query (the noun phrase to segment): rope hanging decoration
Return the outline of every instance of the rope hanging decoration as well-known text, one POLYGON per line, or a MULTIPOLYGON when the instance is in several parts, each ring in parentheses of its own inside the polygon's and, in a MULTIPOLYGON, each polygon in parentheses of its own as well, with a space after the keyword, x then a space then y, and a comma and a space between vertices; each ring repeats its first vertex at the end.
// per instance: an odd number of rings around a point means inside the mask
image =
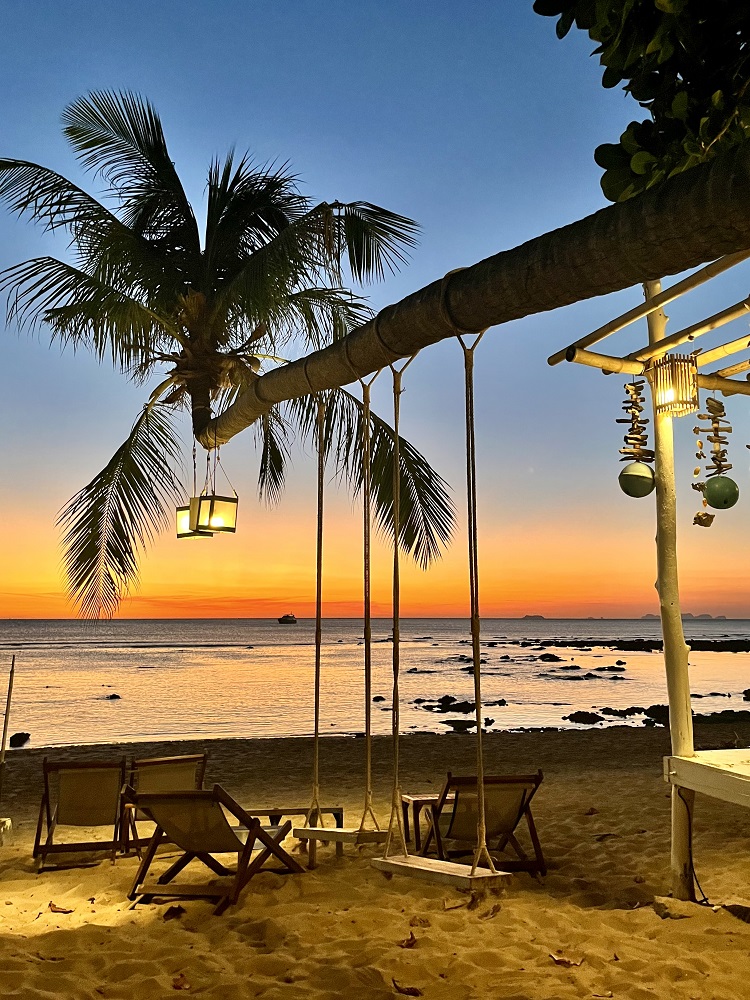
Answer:
POLYGON ((645 380, 634 379, 624 385, 627 395, 621 407, 627 416, 616 419, 616 423, 629 425, 624 436, 624 447, 620 449, 621 461, 628 463, 621 471, 618 477, 620 487, 626 495, 633 497, 645 497, 655 489, 655 476, 651 466, 655 459, 655 452, 648 447, 647 425, 650 420, 642 416, 645 403, 644 392, 645 380))
POLYGON ((447 293, 452 271, 443 277, 441 287, 440 306, 443 319, 454 332, 463 352, 465 380, 465 422, 467 501, 467 529, 470 597, 470 617, 475 704, 477 763, 477 844, 474 854, 471 871, 472 876, 483 861, 492 874, 497 872, 488 850, 486 839, 486 816, 482 736, 481 663, 478 552, 476 465, 474 390, 474 354, 486 331, 467 331, 459 328, 451 315, 447 301, 447 293), (470 346, 467 337, 476 337, 470 346))
POLYGON ((362 478, 363 500, 363 592, 364 636, 364 690, 365 712, 365 794, 363 811, 359 826, 360 833, 366 829, 368 817, 373 821, 375 831, 381 829, 374 812, 372 782, 372 735, 371 731, 372 669, 371 583, 371 388, 380 373, 380 369, 369 381, 360 380, 363 396, 362 425, 362 478))
POLYGON ((400 398, 402 391, 402 376, 417 355, 413 354, 400 369, 389 363, 393 380, 394 437, 393 460, 393 610, 392 662, 393 666, 392 709, 393 778, 391 809, 383 857, 388 858, 395 832, 398 837, 401 854, 406 857, 408 853, 403 825, 401 805, 401 791, 399 773, 399 742, 400 720, 399 687, 400 657, 400 540, 401 533, 400 518, 400 398))
POLYGON ((320 395, 317 400, 316 427, 317 467, 317 520, 316 543, 316 613, 315 636, 314 714, 313 771, 313 786, 311 806, 306 815, 305 824, 310 826, 324 823, 319 801, 320 790, 319 777, 320 690, 322 635, 322 564, 323 530, 324 475, 325 465, 325 428, 326 402, 320 395))
MULTIPOLYGON (((710 423, 708 427, 695 426, 692 431, 699 437, 696 443, 696 458, 700 461, 708 458, 706 466, 706 482, 694 482, 691 488, 703 494, 702 510, 695 514, 692 524, 709 528, 716 516, 705 509, 710 506, 719 509, 725 509, 734 506, 739 497, 739 489, 736 483, 725 474, 733 467, 727 460, 728 435, 733 431, 726 417, 725 406, 721 401, 710 397, 706 399, 707 413, 699 413, 696 419, 710 423), (708 457, 704 449, 704 442, 699 438, 704 435, 712 447, 708 457)), ((694 470, 694 476, 700 476, 701 469, 698 465, 694 470)))

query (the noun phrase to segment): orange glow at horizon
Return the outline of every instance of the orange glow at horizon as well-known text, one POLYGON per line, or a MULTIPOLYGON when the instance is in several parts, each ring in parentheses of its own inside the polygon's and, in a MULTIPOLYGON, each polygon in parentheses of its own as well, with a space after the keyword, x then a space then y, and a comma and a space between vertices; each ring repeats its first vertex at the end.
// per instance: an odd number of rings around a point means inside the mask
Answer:
MULTIPOLYGON (((572 523, 561 514, 537 524, 527 515, 482 530, 480 561, 482 617, 635 617, 659 611, 654 587, 655 557, 652 532, 639 523, 616 524, 594 509, 572 523)), ((143 559, 140 585, 123 603, 118 618, 185 618, 276 617, 290 610, 303 619, 314 616, 315 512, 289 503, 270 510, 247 502, 240 516, 237 534, 197 540, 176 540, 171 532, 161 537, 143 559)), ((57 536, 48 513, 30 511, 29 523, 0 541, 0 618, 72 618, 76 613, 64 593, 57 536)), ((683 610, 745 618, 750 612, 747 598, 749 577, 740 547, 713 546, 714 558, 707 568, 703 553, 688 532, 680 567, 683 610)), ((333 496, 328 504, 324 545, 324 614, 328 617, 362 617, 361 513, 343 496, 333 496)), ((402 616, 407 617, 468 617, 466 544, 460 528, 450 550, 424 573, 406 556, 402 561, 402 616)), ((378 537, 373 546, 373 615, 390 617, 392 552, 384 540, 378 537)))

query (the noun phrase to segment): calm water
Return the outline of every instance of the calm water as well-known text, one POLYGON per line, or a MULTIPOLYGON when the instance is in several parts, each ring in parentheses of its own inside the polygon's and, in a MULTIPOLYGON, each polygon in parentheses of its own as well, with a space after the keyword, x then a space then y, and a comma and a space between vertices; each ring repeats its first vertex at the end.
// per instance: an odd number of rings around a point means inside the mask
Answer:
MULTIPOLYGON (((295 626, 279 626, 274 620, 160 620, 87 623, 79 621, 2 621, 0 628, 0 699, 4 705, 4 672, 15 652, 17 668, 9 731, 29 731, 35 746, 160 739, 310 735, 313 723, 314 622, 305 619, 295 626)), ((575 710, 666 703, 662 654, 621 652, 598 646, 586 651, 563 647, 549 648, 565 662, 544 663, 534 640, 575 639, 659 638, 659 623, 653 620, 488 620, 483 621, 483 700, 489 729, 549 726, 580 728, 562 718, 575 710), (627 668, 617 674, 595 670, 624 660, 627 668), (505 707, 487 704, 505 698, 505 707), (561 670, 573 663, 581 670, 561 670)), ((461 712, 439 713, 428 710, 429 703, 445 695, 473 702, 473 681, 462 658, 470 654, 467 620, 419 619, 402 622, 401 711, 402 731, 450 731, 450 721, 470 718, 461 712)), ((325 621, 322 669, 322 733, 351 734, 364 730, 362 621, 347 619, 325 621)), ((700 652, 691 653, 692 690, 707 697, 695 701, 696 711, 706 712, 743 707, 742 691, 750 686, 750 653, 700 652)), ((391 654, 390 621, 380 619, 373 624, 373 695, 380 700, 373 704, 373 731, 390 733, 391 654)), ((750 621, 686 621, 686 636, 698 638, 750 638, 750 621)), ((630 721, 642 726, 642 716, 630 721)))

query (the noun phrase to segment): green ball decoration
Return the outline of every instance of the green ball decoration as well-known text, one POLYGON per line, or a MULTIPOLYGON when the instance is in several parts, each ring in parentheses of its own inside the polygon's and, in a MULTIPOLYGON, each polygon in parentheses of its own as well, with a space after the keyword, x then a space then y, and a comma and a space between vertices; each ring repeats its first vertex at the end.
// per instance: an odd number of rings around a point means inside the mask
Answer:
POLYGON ((739 487, 732 479, 724 475, 708 478, 705 485, 704 496, 709 506, 718 509, 725 509, 733 507, 739 498, 739 487))
POLYGON ((636 498, 644 497, 651 493, 655 487, 654 472, 650 466, 641 462, 634 462, 625 466, 621 471, 618 477, 619 486, 626 495, 636 498))

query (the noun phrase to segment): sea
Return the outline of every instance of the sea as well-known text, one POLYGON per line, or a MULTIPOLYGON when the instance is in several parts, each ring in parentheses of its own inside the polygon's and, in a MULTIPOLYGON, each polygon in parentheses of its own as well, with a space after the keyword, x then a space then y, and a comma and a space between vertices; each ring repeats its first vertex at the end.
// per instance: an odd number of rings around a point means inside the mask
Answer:
MULTIPOLYGON (((314 621, 305 619, 292 626, 266 619, 77 621, 73 620, 5 620, 0 623, 0 706, 5 706, 4 684, 13 654, 17 663, 8 732, 29 732, 31 747, 200 738, 306 736, 313 733, 314 621)), ((663 658, 660 652, 623 651, 610 645, 624 639, 659 639, 659 620, 549 619, 484 619, 482 623, 482 676, 483 726, 486 731, 550 727, 576 730, 586 726, 568 717, 582 711, 602 717, 585 725, 654 725, 642 710, 624 717, 610 713, 667 703, 663 658)), ((471 731, 474 701, 469 624, 465 619, 404 619, 401 624, 400 673, 401 728, 404 733, 471 731)), ((321 671, 321 734, 354 735, 364 732, 363 622, 355 619, 324 620, 321 671)), ((703 714, 750 707, 742 697, 750 685, 750 653, 718 649, 690 654, 694 710, 703 714)), ((390 619, 373 621, 372 731, 382 735, 391 732, 392 641, 390 619)), ((686 639, 750 640, 749 620, 697 619, 685 621, 686 639)))

